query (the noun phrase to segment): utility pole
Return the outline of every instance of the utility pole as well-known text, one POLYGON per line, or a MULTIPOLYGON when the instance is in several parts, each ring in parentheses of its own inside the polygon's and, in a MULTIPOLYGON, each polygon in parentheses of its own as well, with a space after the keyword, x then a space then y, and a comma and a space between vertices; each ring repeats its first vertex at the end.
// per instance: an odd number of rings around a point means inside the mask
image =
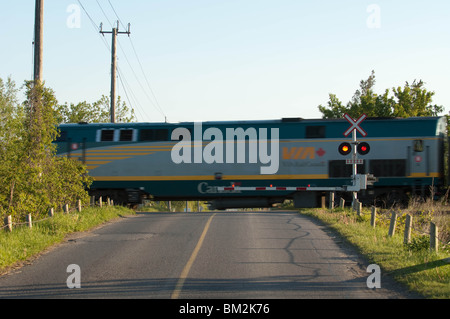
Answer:
POLYGON ((42 67, 43 55, 43 31, 44 9, 44 0, 36 0, 35 5, 35 27, 34 34, 35 32, 34 39, 34 79, 35 85, 38 81, 42 81, 43 77, 42 67))
POLYGON ((116 64, 117 56, 116 52, 117 36, 119 34, 126 34, 130 35, 130 24, 128 24, 128 30, 124 32, 119 32, 119 21, 117 21, 117 27, 112 29, 112 31, 102 31, 102 23, 100 26, 100 32, 103 36, 106 33, 112 33, 111 66, 111 80, 110 111, 111 123, 115 123, 115 102, 116 80, 116 64))

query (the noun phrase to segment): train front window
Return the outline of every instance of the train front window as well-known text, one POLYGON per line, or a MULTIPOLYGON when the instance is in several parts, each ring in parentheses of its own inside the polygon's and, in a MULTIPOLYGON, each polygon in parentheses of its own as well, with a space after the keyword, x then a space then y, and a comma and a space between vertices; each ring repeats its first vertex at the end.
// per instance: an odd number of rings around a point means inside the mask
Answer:
POLYGON ((307 138, 325 138, 326 136, 326 130, 325 126, 308 126, 306 127, 305 136, 307 138))
POLYGON ((133 139, 133 130, 129 129, 123 129, 121 130, 120 131, 120 141, 132 141, 133 139))
POLYGON ((101 141, 113 141, 114 139, 114 130, 112 129, 101 130, 101 141))
POLYGON ((167 141, 168 139, 168 129, 141 129, 140 132, 140 141, 167 141))

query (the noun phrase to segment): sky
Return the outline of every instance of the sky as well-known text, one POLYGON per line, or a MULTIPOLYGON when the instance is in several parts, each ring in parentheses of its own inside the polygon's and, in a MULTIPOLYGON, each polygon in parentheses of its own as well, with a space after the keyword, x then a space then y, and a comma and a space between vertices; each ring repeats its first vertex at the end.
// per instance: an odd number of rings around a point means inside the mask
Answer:
MULTIPOLYGON (((347 103, 359 87, 360 81, 368 78, 374 69, 376 77, 375 93, 382 94, 387 89, 404 85, 406 81, 424 80, 426 89, 436 92, 432 103, 444 106, 446 115, 450 109, 450 92, 448 88, 450 71, 450 0, 407 1, 401 0, 319 0, 52 0, 44 0, 44 48, 43 75, 46 86, 54 90, 59 103, 93 102, 110 93, 111 34, 100 35, 98 28, 102 22, 104 31, 110 31, 119 19, 119 31, 124 32, 129 22, 131 35, 121 34, 117 37, 119 74, 117 92, 135 111, 138 122, 163 122, 278 119, 288 117, 321 118, 318 105, 327 105, 330 92, 336 95, 342 102, 347 103)), ((11 77, 19 87, 33 76, 34 0, 0 1, 0 78, 11 77)))

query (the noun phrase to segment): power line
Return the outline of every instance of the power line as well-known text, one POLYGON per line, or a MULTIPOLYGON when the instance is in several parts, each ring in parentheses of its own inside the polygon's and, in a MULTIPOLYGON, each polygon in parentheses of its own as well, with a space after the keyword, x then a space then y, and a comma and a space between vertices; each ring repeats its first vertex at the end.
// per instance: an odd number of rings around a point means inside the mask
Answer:
POLYGON ((102 40, 105 46, 110 53, 111 50, 105 38, 98 33, 99 29, 98 28, 98 24, 94 22, 94 21, 88 12, 83 5, 80 0, 77 0, 83 10, 89 19, 95 31, 99 36, 102 40))
POLYGON ((100 8, 100 9, 108 22, 109 22, 110 26, 113 27, 112 23, 111 22, 103 9, 98 0, 96 0, 97 3, 100 8))
MULTIPOLYGON (((98 34, 99 28, 96 26, 98 25, 93 19, 87 10, 83 5, 80 0, 78 0, 78 2, 85 13, 89 19, 96 33, 99 35, 108 51, 111 53, 111 49, 109 45, 104 36, 102 36, 99 32, 98 34)), ((118 76, 124 88, 124 91, 128 99, 130 106, 133 107, 131 101, 128 97, 125 87, 123 84, 122 78, 124 78, 124 76, 119 73, 118 72, 118 76)), ((105 16, 108 22, 111 24, 111 23, 106 14, 102 8, 99 2, 97 0, 97 3, 105 16)), ((119 67, 117 67, 117 68, 119 72, 119 67)))
POLYGON ((150 85, 147 77, 145 73, 142 65, 138 56, 135 48, 133 43, 130 37, 130 43, 132 47, 139 65, 147 85, 155 100, 157 106, 162 114, 163 115, 166 117, 166 116, 159 103, 153 90, 150 85))
MULTIPOLYGON (((121 83, 128 101, 131 107, 133 107, 133 105, 137 105, 139 107, 137 109, 139 114, 142 115, 140 108, 143 108, 142 107, 128 83, 124 74, 117 65, 117 72, 120 82, 121 83), (132 95, 134 102, 131 100, 130 95, 132 95), (128 90, 131 93, 128 96, 128 90)), ((142 86, 123 48, 120 41, 118 41, 119 46, 131 70, 135 76, 138 83, 142 86)), ((113 27, 105 11, 99 1, 97 0, 97 4, 108 22, 110 23, 111 27, 113 27)), ((119 28, 119 23, 124 26, 117 14, 111 3, 110 4, 118 19, 117 26, 117 31, 119 28)), ((129 30, 129 25, 128 28, 129 30)))
POLYGON ((129 84, 123 74, 120 68, 121 67, 118 67, 118 71, 119 79, 121 83, 128 101, 129 101, 131 107, 133 107, 133 105, 137 105, 136 109, 141 116, 142 118, 149 117, 145 110, 140 104, 129 84), (145 114, 142 114, 141 109, 142 109, 145 114), (128 95, 128 90, 130 93, 130 95, 128 95), (133 98, 134 102, 131 102, 133 98))
MULTIPOLYGON (((150 85, 149 81, 146 75, 141 62, 138 55, 132 40, 129 36, 130 43, 134 52, 136 58, 140 67, 142 73, 146 82, 148 88, 152 95, 154 99, 154 103, 152 100, 141 83, 134 70, 134 69, 128 59, 122 47, 119 42, 119 45, 124 54, 125 58, 131 69, 135 77, 142 89, 144 93, 147 97, 150 102, 155 108, 158 111, 163 115, 166 120, 168 118, 167 117, 164 112, 159 103, 153 90, 150 85)), ((122 22, 110 0, 108 0, 109 3, 116 17, 122 26, 124 26, 122 22)))
POLYGON ((127 62, 135 78, 139 85, 151 104, 155 107, 155 109, 160 112, 163 116, 165 116, 164 112, 159 107, 159 111, 156 104, 154 103, 151 98, 148 94, 146 89, 145 89, 135 71, 128 58, 123 49, 119 41, 119 46, 124 54, 125 59, 127 62))
MULTIPOLYGON (((147 98, 154 108, 166 119, 167 118, 156 97, 143 68, 135 47, 130 37, 129 37, 131 46, 147 85, 148 90, 145 89, 129 60, 119 40, 118 43, 120 48, 126 61, 138 83, 147 98), (152 100, 147 91, 149 91, 153 97, 154 101, 152 100)), ((138 112, 142 115, 140 108, 146 113, 145 109, 141 106, 131 88, 123 73, 117 64, 117 71, 118 77, 124 89, 124 90, 131 107, 133 104, 138 106, 138 112), (131 101, 130 97, 134 99, 134 102, 131 101)), ((88 17, 97 34, 99 35, 108 51, 112 54, 112 50, 105 38, 100 35, 98 25, 93 19, 81 2, 81 0, 77 0, 81 7, 88 17)), ((108 0, 109 4, 117 19, 117 30, 120 25, 127 29, 122 22, 110 0, 108 0)), ((113 26, 104 9, 98 0, 96 0, 98 6, 106 19, 113 29, 113 26)))
POLYGON ((121 22, 121 20, 118 15, 112 4, 110 0, 108 0, 109 3, 113 11, 121 25, 125 28, 124 24, 121 22))

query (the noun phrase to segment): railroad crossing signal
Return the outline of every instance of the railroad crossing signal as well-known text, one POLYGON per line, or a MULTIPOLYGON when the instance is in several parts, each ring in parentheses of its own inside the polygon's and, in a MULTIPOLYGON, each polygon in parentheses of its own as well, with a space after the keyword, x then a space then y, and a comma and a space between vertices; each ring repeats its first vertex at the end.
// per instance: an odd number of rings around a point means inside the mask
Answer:
POLYGON ((359 125, 367 118, 367 114, 363 114, 355 121, 351 116, 346 113, 343 117, 352 125, 343 133, 346 137, 353 132, 353 140, 352 144, 346 142, 340 144, 338 150, 340 154, 345 156, 352 152, 352 148, 351 144, 357 148, 353 154, 353 164, 357 163, 356 162, 356 152, 361 155, 367 155, 370 151, 370 145, 366 142, 358 142, 356 139, 356 131, 358 131, 363 137, 367 137, 367 132, 359 125))
POLYGON ((361 115, 356 121, 346 113, 344 116, 344 118, 352 125, 344 132, 344 136, 346 136, 346 137, 351 134, 353 130, 357 130, 363 137, 366 137, 367 136, 367 132, 359 126, 367 117, 367 115, 365 114, 361 115))

